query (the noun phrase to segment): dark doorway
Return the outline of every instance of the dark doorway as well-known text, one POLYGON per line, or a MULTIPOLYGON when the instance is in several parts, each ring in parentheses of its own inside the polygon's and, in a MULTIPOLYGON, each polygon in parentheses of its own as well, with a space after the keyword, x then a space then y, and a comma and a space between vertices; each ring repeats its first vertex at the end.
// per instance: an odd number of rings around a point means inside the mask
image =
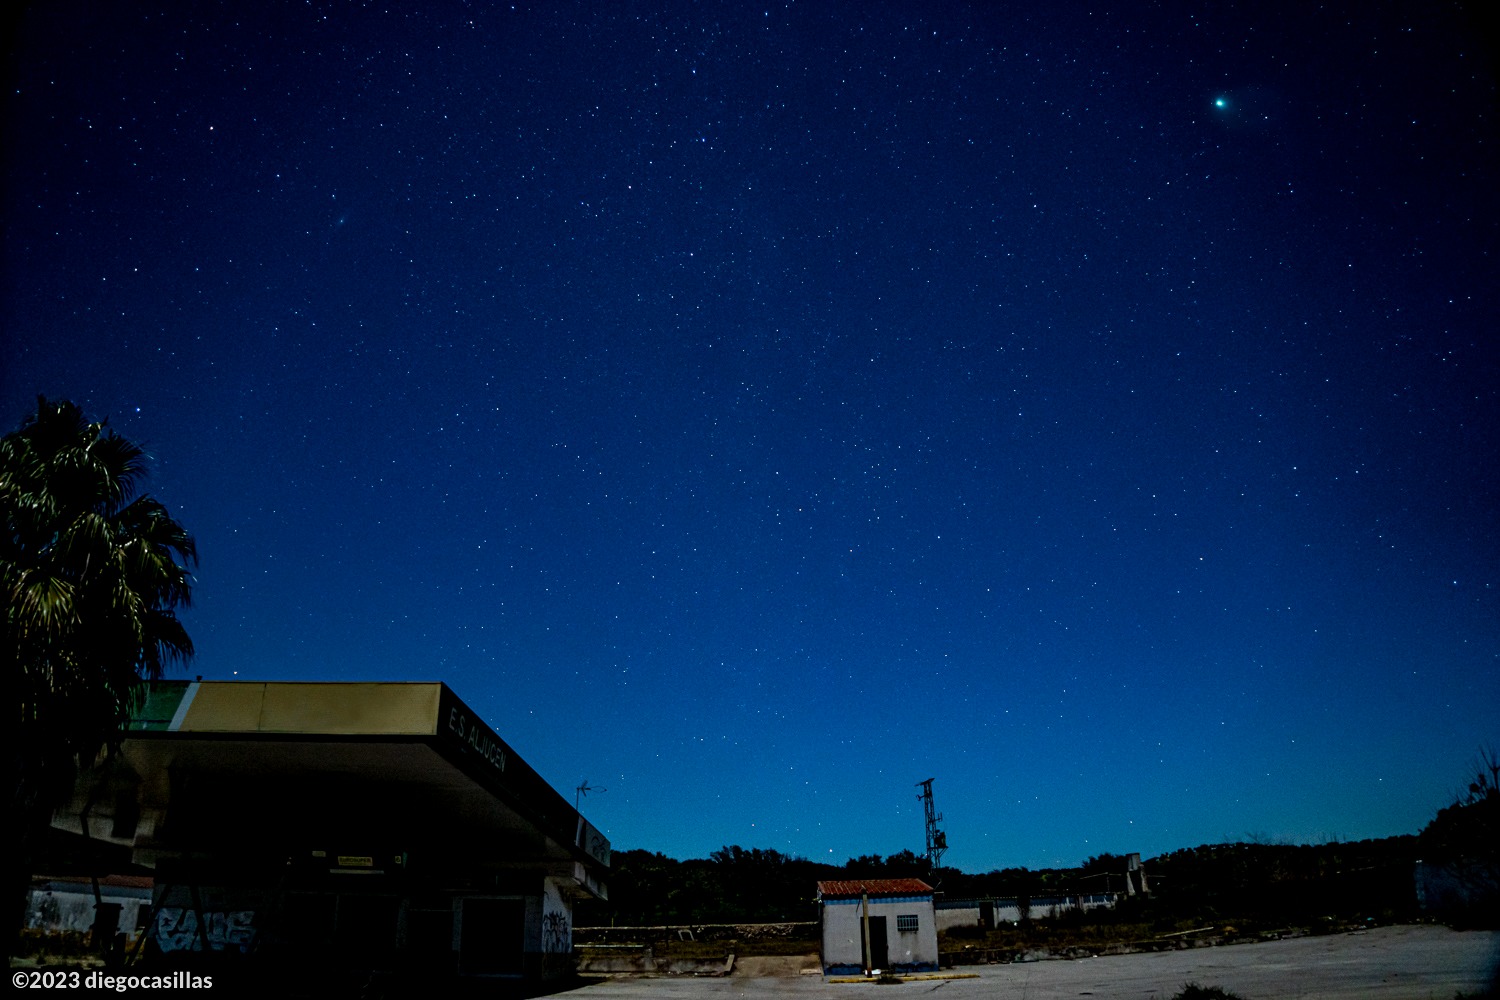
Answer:
POLYGON ((995 906, 993 900, 986 900, 980 902, 980 919, 979 924, 982 929, 987 930, 992 930, 995 926, 995 906))
POLYGON ((520 975, 523 971, 523 955, 525 924, 525 900, 520 898, 471 898, 463 900, 460 939, 460 970, 463 974, 520 975))
POLYGON ((400 902, 396 897, 342 894, 338 896, 333 941, 333 952, 353 967, 378 969, 389 968, 395 956, 400 902))
POLYGON ((886 916, 869 916, 868 921, 869 949, 870 949, 866 966, 871 969, 885 969, 889 962, 886 916))
POLYGON ((414 964, 431 963, 433 968, 451 968, 453 949, 453 914, 451 905, 440 909, 434 905, 423 907, 413 905, 408 909, 406 921, 406 952, 414 964))
POLYGON ((91 932, 90 948, 97 954, 107 953, 113 945, 113 941, 117 931, 123 904, 98 902, 95 907, 95 919, 91 932))

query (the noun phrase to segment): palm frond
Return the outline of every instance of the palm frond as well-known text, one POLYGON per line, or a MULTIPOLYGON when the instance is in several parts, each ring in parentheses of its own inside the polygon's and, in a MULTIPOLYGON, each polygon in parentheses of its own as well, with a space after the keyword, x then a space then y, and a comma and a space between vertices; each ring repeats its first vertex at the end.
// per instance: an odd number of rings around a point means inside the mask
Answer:
POLYGON ((137 493, 145 472, 146 452, 99 422, 89 422, 76 404, 38 397, 37 409, 17 431, 0 438, 0 583, 6 602, 0 639, 18 664, 11 686, 17 694, 11 716, 32 739, 80 753, 116 739, 144 677, 154 679, 194 654, 192 643, 174 610, 189 604, 197 552, 194 540, 157 500, 137 493))
POLYGON ((76 588, 71 581, 40 568, 34 568, 16 573, 16 583, 8 595, 15 616, 22 624, 17 633, 35 638, 47 637, 60 638, 80 623, 76 601, 76 588))

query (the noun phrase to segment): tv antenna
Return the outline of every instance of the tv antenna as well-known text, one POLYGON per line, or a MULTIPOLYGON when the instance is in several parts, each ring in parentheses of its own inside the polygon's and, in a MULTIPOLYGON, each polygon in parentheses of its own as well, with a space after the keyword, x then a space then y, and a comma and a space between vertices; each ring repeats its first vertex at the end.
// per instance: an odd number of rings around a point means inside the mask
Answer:
POLYGON ((916 784, 923 790, 918 797, 923 804, 925 823, 925 839, 926 855, 931 873, 935 875, 940 867, 942 855, 948 847, 945 833, 936 825, 944 818, 935 811, 932 787, 934 779, 930 778, 916 784))
POLYGON ((575 789, 575 813, 580 811, 580 803, 581 797, 586 797, 589 792, 603 793, 607 792, 607 788, 594 786, 589 785, 588 780, 584 779, 582 783, 575 789))

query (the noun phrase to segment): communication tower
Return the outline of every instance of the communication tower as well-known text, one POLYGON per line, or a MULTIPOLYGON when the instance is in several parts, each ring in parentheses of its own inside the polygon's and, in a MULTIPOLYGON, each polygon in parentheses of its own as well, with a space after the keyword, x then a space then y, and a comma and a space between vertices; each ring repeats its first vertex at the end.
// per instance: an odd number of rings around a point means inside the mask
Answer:
POLYGON ((918 797, 923 804, 925 821, 925 840, 926 854, 931 872, 935 875, 941 863, 941 858, 947 847, 946 834, 936 825, 944 818, 935 811, 932 787, 934 779, 930 778, 917 784, 923 790, 918 797))

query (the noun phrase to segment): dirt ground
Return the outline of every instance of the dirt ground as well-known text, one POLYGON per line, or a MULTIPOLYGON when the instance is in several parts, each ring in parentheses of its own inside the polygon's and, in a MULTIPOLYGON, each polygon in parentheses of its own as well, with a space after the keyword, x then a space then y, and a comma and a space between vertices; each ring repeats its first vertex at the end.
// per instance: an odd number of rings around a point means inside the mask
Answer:
POLYGON ((797 976, 808 970, 816 971, 819 967, 819 961, 816 952, 803 956, 762 956, 737 959, 733 972, 733 976, 745 978, 785 977, 797 976))
POLYGON ((750 960, 733 976, 722 978, 619 978, 564 993, 575 1000, 614 1000, 626 998, 795 997, 857 999, 864 991, 877 990, 877 998, 938 994, 936 1000, 1001 997, 1022 1000, 1058 1000, 1092 996, 1096 1000, 1167 1000, 1189 982, 1222 987, 1248 1000, 1451 1000, 1459 993, 1476 994, 1486 987, 1500 960, 1500 932, 1454 932, 1441 927, 1398 926, 1338 935, 1160 953, 955 969, 954 973, 974 978, 914 979, 895 985, 829 983, 820 976, 798 974, 807 961, 798 958, 750 960))

